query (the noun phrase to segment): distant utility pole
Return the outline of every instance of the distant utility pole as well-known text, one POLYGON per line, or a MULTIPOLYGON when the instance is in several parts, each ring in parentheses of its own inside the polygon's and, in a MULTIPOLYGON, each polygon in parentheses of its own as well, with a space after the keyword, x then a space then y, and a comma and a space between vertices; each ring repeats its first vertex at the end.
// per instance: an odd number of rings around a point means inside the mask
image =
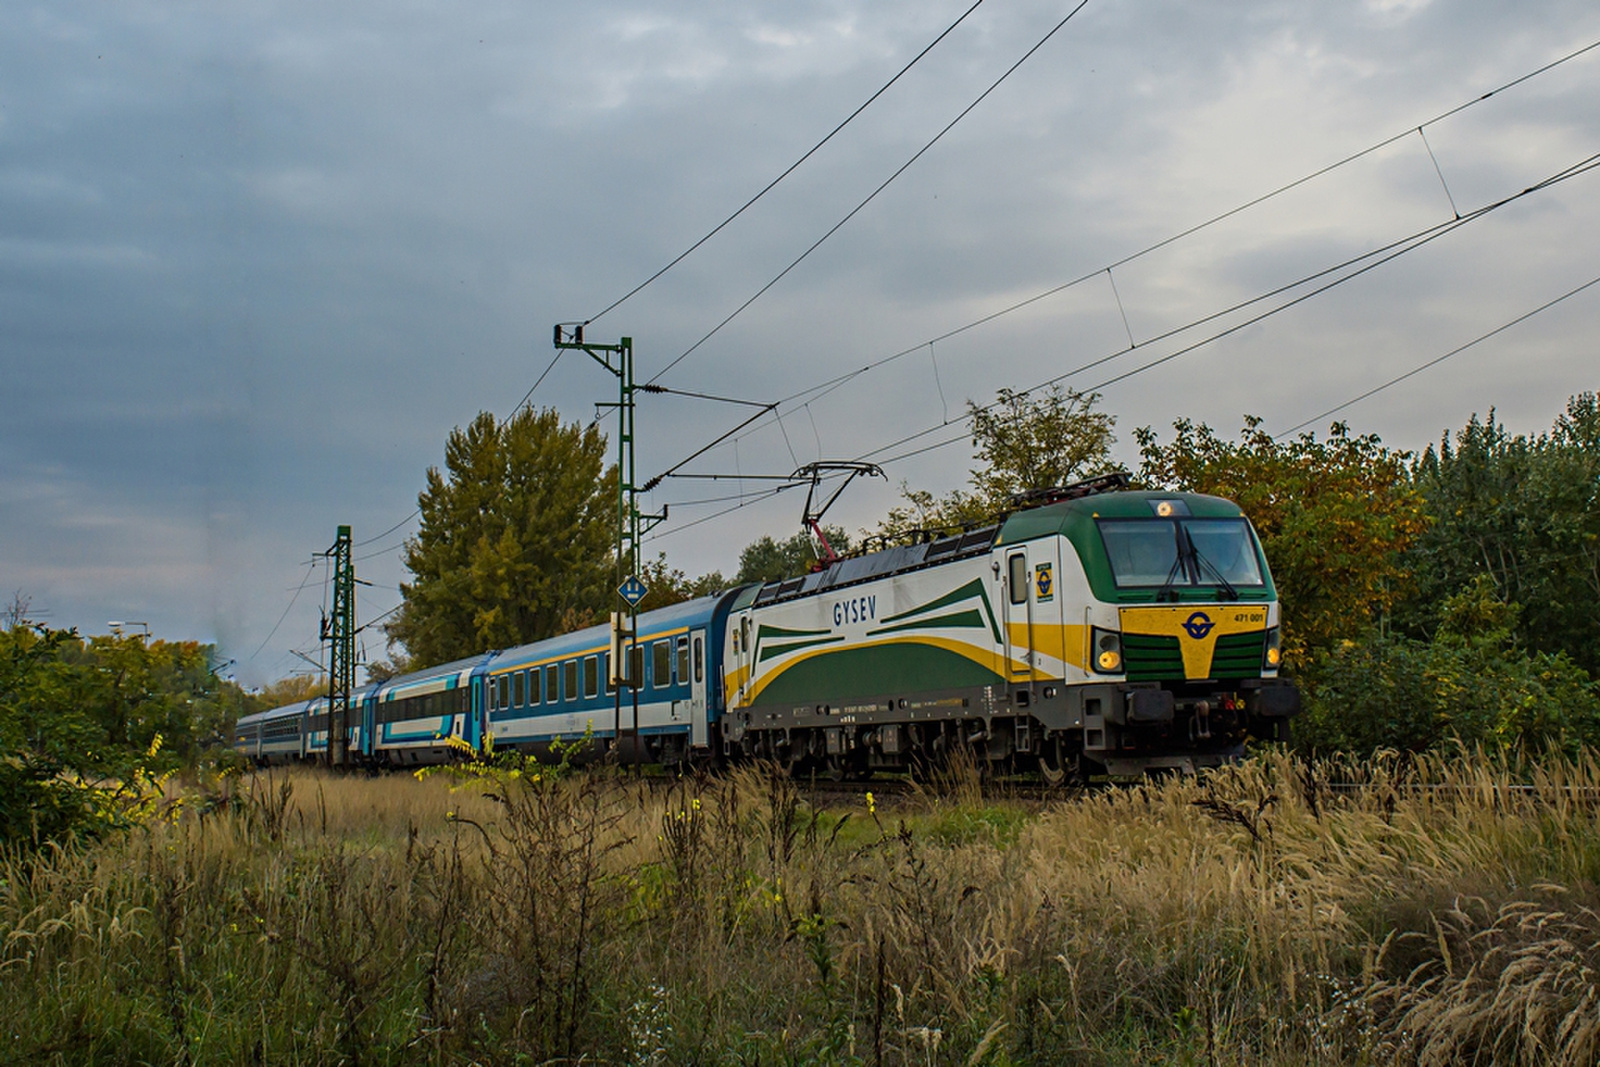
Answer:
POLYGON ((329 661, 328 720, 326 760, 329 767, 347 766, 350 761, 348 747, 350 700, 353 689, 355 654, 355 580, 352 553, 351 526, 339 525, 334 545, 322 555, 333 560, 332 606, 330 615, 324 619, 322 638, 330 643, 329 661))
POLYGON ((614 736, 617 755, 621 759, 621 712, 624 688, 632 691, 634 747, 638 748, 638 687, 640 680, 632 677, 633 647, 638 633, 638 607, 648 591, 642 579, 642 534, 667 517, 665 508, 660 514, 642 515, 637 504, 638 490, 635 463, 635 392, 632 338, 623 336, 617 344, 597 344, 584 341, 582 324, 571 326, 568 332, 560 323, 554 327, 554 345, 557 350, 582 350, 618 379, 620 389, 618 403, 597 405, 618 410, 618 503, 616 540, 615 544, 617 593, 626 609, 612 613, 610 680, 616 694, 614 736))

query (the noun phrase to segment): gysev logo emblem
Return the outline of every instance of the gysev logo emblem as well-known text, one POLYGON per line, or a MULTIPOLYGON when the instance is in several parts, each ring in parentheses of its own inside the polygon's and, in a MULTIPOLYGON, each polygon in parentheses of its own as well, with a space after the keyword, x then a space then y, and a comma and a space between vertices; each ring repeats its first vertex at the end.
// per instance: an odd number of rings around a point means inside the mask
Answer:
POLYGON ((1201 611, 1196 611, 1188 617, 1182 625, 1185 632, 1195 640, 1202 640, 1209 635, 1215 625, 1208 615, 1201 611))
POLYGON ((1053 584, 1052 563, 1045 562, 1037 565, 1036 572, 1036 600, 1043 602, 1053 598, 1053 584))

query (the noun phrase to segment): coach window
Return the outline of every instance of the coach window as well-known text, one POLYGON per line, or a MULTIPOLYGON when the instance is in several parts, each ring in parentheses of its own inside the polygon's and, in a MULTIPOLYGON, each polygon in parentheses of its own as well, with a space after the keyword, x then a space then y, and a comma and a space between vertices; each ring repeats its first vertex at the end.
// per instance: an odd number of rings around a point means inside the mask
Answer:
POLYGON ((503 709, 510 707, 510 679, 508 675, 502 675, 499 679, 499 693, 498 695, 499 707, 503 709))
POLYGON ((544 667, 544 676, 545 700, 552 703, 557 702, 559 697, 558 667, 554 663, 544 667))
POLYGON ((610 652, 602 653, 601 668, 601 674, 604 680, 604 688, 606 695, 611 696, 614 692, 614 686, 612 682, 611 669, 611 656, 610 652))
POLYGON ((496 685, 492 678, 488 680, 486 701, 488 705, 488 710, 492 712, 498 709, 496 685))
POLYGON ((540 684, 541 674, 539 668, 533 668, 528 671, 527 687, 527 703, 531 706, 541 702, 540 684))
POLYGON ((627 677, 628 684, 635 688, 642 686, 644 674, 644 649, 642 645, 634 644, 630 646, 629 661, 629 667, 627 677))
POLYGON ((1009 557, 1009 601, 1013 604, 1022 604, 1027 602, 1029 584, 1028 580, 1026 555, 1020 552, 1009 557))
POLYGON ((584 696, 592 698, 598 695, 599 685, 598 656, 588 656, 583 660, 584 678, 584 696))
POLYGON ((516 672, 513 677, 512 707, 519 707, 523 706, 525 701, 524 690, 524 677, 522 672, 516 672))
POLYGON ((652 674, 654 687, 661 688, 671 685, 671 641, 656 641, 652 646, 652 674))
POLYGON ((702 638, 697 634, 694 639, 694 681, 698 683, 703 681, 703 645, 702 638))
POLYGON ((576 660, 568 660, 563 665, 563 698, 568 701, 575 701, 578 697, 578 664, 576 660))
POLYGON ((677 638, 676 676, 679 684, 687 684, 689 677, 689 641, 687 635, 677 638))

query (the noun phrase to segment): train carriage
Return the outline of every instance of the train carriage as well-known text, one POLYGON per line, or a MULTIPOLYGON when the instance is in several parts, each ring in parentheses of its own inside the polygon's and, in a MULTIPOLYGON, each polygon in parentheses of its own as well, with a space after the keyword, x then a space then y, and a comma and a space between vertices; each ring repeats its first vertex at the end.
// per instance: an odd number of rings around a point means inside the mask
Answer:
MULTIPOLYGON (((348 719, 346 732, 348 751, 358 758, 371 757, 371 735, 372 705, 378 686, 373 683, 356 688, 350 695, 348 719)), ((305 743, 306 757, 312 759, 326 759, 330 728, 329 701, 325 696, 311 699, 306 710, 305 743)))
POLYGON ((305 757, 305 718, 308 701, 301 701, 263 712, 254 717, 255 750, 247 753, 260 764, 270 765, 297 762, 305 757))
POLYGON ((497 747, 545 753, 553 741, 593 735, 597 755, 619 747, 624 759, 675 764, 710 753, 721 705, 715 653, 733 594, 720 594, 641 613, 622 677, 621 710, 611 667, 610 627, 600 626, 497 653, 485 674, 487 729, 497 747))
POLYGON ((481 744, 481 697, 479 681, 494 653, 487 653, 399 676, 372 687, 364 703, 363 713, 371 743, 365 749, 353 748, 372 761, 397 765, 435 764, 451 758, 452 738, 475 748, 481 744))
POLYGON ((243 757, 256 762, 260 761, 261 721, 266 712, 259 712, 240 717, 234 724, 231 746, 233 750, 243 757))

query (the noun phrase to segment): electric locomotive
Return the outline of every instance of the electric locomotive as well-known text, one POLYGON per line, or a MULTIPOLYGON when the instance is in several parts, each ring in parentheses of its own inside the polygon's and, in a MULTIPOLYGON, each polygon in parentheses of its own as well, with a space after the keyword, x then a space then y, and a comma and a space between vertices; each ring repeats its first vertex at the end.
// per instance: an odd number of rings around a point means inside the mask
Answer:
POLYGON ((1301 708, 1297 689, 1279 677, 1278 601, 1253 527, 1234 503, 1208 495, 1125 491, 1126 475, 1113 475, 1048 492, 993 526, 834 562, 817 573, 741 590, 731 606, 724 657, 725 710, 722 735, 730 751, 842 776, 931 765, 963 747, 983 765, 1037 767, 1046 779, 1124 777, 1165 769, 1192 771, 1241 756, 1247 736, 1288 739, 1288 720, 1301 708))

